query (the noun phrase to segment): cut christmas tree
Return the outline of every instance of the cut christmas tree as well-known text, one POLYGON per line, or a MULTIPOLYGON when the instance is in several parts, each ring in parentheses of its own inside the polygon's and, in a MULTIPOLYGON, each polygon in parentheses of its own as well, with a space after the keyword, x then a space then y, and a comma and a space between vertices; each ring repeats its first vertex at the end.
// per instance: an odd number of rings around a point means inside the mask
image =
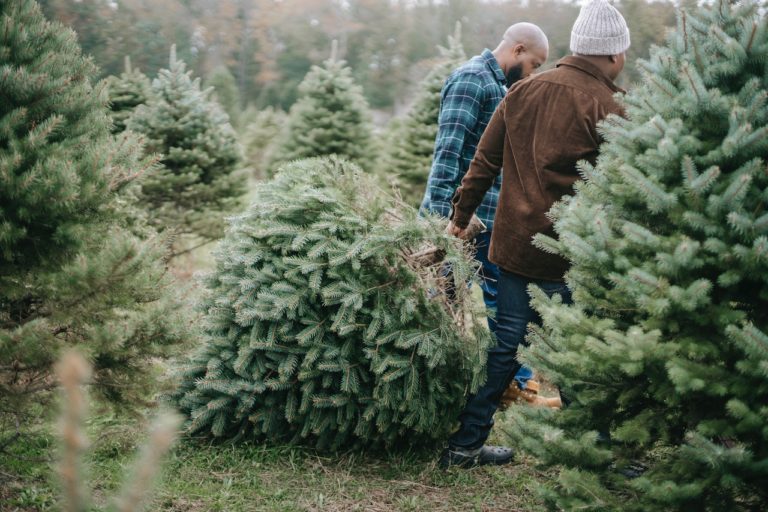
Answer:
POLYGON ((574 265, 566 277, 576 302, 569 306, 534 292, 534 305, 543 317, 543 328, 534 329, 522 359, 562 388, 572 403, 560 413, 515 407, 516 425, 508 430, 518 443, 546 463, 560 465, 559 477, 544 490, 549 503, 561 509, 642 511, 701 510, 765 510, 768 506, 768 279, 768 36, 765 17, 754 1, 733 4, 722 2, 680 14, 678 26, 666 47, 652 49, 650 60, 643 62, 644 82, 625 97, 629 120, 611 118, 602 128, 607 140, 596 166, 582 165, 583 181, 574 196, 553 209, 559 241, 540 236, 538 246, 565 255, 574 265))
POLYGON ((450 73, 467 59, 461 43, 461 24, 457 23, 454 35, 448 38, 448 48, 439 47, 440 55, 438 62, 421 83, 414 103, 407 115, 391 135, 391 144, 384 149, 384 156, 378 172, 389 180, 394 179, 404 200, 409 204, 418 207, 423 198, 432 162, 437 131, 442 88, 450 73))
POLYGON ((125 133, 117 140, 111 135, 105 89, 91 87, 97 70, 81 53, 73 31, 46 21, 34 0, 18 0, 0 3, 0 88, 4 93, 0 108, 0 342, 0 447, 18 437, 8 432, 26 428, 31 414, 45 413, 47 400, 56 384, 51 371, 63 348, 76 347, 91 360, 94 368, 92 384, 96 395, 124 404, 139 404, 151 382, 152 359, 167 354, 170 347, 186 335, 169 295, 165 264, 166 248, 156 237, 151 242, 141 240, 152 235, 132 213, 129 188, 138 175, 152 172, 152 161, 141 161, 142 148, 125 133))
POLYGON ((153 82, 153 96, 147 104, 139 107, 129 121, 128 128, 147 137, 147 151, 162 154, 163 168, 147 177, 142 184, 142 198, 149 212, 151 221, 158 230, 172 229, 178 235, 210 241, 223 236, 224 216, 236 208, 245 190, 246 176, 239 168, 240 148, 227 116, 218 104, 209 98, 211 90, 201 90, 200 79, 192 79, 183 61, 176 59, 175 45, 171 51, 169 70, 164 68, 153 82))
POLYGON ((337 45, 334 40, 331 58, 325 61, 323 66, 313 66, 299 87, 300 98, 290 110, 285 132, 271 157, 270 175, 284 163, 297 159, 335 155, 351 160, 366 169, 370 168, 371 136, 368 120, 369 110, 361 87, 354 82, 351 69, 337 57, 337 45))
POLYGON ((235 218, 217 252, 217 268, 207 281, 207 295, 203 303, 207 343, 179 375, 180 385, 172 399, 188 417, 188 431, 220 438, 254 438, 310 444, 322 448, 337 449, 360 445, 389 446, 445 439, 468 393, 479 384, 490 338, 484 323, 484 310, 475 306, 466 283, 474 276, 475 266, 461 241, 442 232, 445 224, 433 219, 418 219, 416 209, 393 203, 386 195, 376 194, 372 179, 352 164, 335 158, 302 160, 285 166, 272 181, 257 185, 255 202, 245 214, 235 218), (460 287, 446 281, 443 264, 423 265, 413 256, 429 245, 440 248, 460 287))

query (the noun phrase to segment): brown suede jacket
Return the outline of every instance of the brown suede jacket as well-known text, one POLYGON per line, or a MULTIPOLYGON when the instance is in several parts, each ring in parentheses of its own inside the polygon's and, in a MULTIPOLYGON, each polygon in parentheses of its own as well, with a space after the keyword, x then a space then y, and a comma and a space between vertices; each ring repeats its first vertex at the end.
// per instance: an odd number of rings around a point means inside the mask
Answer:
POLYGON ((624 115, 623 110, 613 97, 616 92, 625 92, 588 60, 575 56, 568 56, 559 61, 556 68, 523 80, 510 89, 496 110, 480 141, 476 154, 453 199, 453 221, 460 228, 466 227, 473 213, 500 172, 503 176, 490 247, 490 260, 504 270, 537 279, 561 281, 569 265, 565 259, 542 251, 532 245, 532 237, 539 232, 555 237, 553 226, 546 214, 553 204, 567 194, 573 194, 573 186, 578 178, 577 162, 583 159, 595 164, 601 139, 596 125, 610 114, 624 115))

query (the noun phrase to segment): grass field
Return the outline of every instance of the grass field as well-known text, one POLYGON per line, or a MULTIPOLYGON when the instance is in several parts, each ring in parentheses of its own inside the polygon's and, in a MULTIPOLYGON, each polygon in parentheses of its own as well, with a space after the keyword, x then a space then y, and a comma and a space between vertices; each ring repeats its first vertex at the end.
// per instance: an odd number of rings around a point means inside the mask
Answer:
MULTIPOLYGON (((192 440, 181 440, 169 455, 146 510, 153 511, 522 511, 538 510, 533 485, 545 476, 534 469, 530 460, 520 459, 515 464, 504 467, 441 470, 435 465, 436 451, 426 451, 394 454, 348 453, 328 455, 301 448, 252 444, 214 445, 192 440)), ((13 454, 0 455, 0 511, 56 510, 57 481, 52 468, 59 442, 51 429, 39 430, 33 441, 17 445, 13 454)), ((87 465, 96 510, 102 509, 117 490, 143 437, 143 427, 134 420, 98 416, 87 425, 92 442, 87 465)))

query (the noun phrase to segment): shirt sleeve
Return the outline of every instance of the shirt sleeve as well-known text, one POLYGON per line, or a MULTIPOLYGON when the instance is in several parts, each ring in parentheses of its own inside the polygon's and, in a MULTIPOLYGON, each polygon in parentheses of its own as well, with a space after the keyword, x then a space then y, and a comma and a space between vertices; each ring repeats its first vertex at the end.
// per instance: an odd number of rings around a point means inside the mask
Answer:
POLYGON ((445 85, 442 95, 433 162, 427 184, 427 194, 429 210, 445 217, 449 217, 451 210, 451 200, 465 172, 461 168, 461 160, 462 152, 467 136, 477 124, 484 92, 480 79, 474 74, 463 74, 455 77, 445 85))
POLYGON ((461 228, 467 227, 472 216, 477 208, 481 203, 485 195, 501 172, 506 131, 506 126, 504 116, 506 101, 502 100, 492 117, 480 140, 477 150, 468 170, 461 183, 453 199, 453 215, 452 219, 455 225, 461 228))

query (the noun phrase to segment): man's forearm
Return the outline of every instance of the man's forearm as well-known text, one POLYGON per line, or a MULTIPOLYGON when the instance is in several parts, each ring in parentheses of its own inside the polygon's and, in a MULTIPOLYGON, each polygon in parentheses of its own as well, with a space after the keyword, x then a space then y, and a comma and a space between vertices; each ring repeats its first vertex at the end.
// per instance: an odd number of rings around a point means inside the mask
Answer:
POLYGON ((454 224, 461 228, 466 228, 468 225, 472 216, 477 208, 482 202, 486 192, 491 188, 500 171, 498 167, 492 164, 485 159, 478 153, 471 163, 469 170, 464 177, 461 185, 457 190, 452 201, 453 205, 453 212, 451 218, 454 224))
POLYGON ((476 152, 468 171, 463 178, 460 186, 453 199, 453 211, 452 220, 455 225, 461 228, 467 227, 472 216, 482 201, 486 192, 490 189, 501 171, 506 130, 504 119, 504 103, 502 102, 494 113, 489 124, 481 138, 476 152))
POLYGON ((459 184, 461 177, 459 173, 459 159, 451 155, 447 155, 447 151, 438 149, 430 178, 428 182, 429 210, 432 212, 447 218, 450 216, 452 205, 452 199, 459 184))

